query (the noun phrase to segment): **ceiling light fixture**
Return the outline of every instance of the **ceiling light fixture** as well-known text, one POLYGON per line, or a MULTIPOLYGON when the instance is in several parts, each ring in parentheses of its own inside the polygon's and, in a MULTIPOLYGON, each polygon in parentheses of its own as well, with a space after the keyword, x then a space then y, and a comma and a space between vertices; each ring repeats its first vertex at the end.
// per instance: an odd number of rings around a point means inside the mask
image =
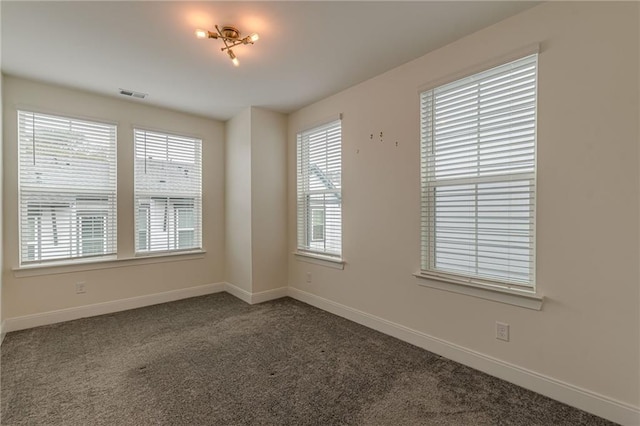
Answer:
POLYGON ((216 32, 206 30, 198 29, 195 32, 196 37, 200 39, 210 38, 213 39, 219 39, 223 41, 224 45, 220 50, 224 52, 226 50, 230 59, 235 66, 239 66, 239 62, 232 48, 242 44, 245 45, 252 44, 259 39, 258 34, 254 33, 241 39, 239 30, 231 26, 225 26, 221 29, 215 24, 216 32))

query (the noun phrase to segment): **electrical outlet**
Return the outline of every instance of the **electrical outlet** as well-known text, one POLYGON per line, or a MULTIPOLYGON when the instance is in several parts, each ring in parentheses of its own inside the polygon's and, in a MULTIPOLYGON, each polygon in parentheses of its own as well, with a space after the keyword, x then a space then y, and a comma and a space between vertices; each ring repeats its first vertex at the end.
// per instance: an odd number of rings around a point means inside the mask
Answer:
POLYGON ((311 283, 312 281, 312 276, 310 272, 307 272, 306 275, 306 281, 307 283, 311 283))
POLYGON ((496 339, 505 341, 509 342, 509 324, 498 322, 496 322, 496 339))
POLYGON ((86 291, 85 282, 77 282, 76 285, 76 294, 79 294, 86 293, 86 291))

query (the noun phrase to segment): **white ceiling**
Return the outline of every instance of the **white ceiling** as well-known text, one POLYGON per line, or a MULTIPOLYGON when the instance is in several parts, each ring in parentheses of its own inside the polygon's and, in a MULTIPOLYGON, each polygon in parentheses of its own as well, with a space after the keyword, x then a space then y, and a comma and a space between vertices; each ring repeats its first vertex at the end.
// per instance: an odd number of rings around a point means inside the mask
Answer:
POLYGON ((105 1, 31 2, 3 0, 1 8, 1 41, 2 69, 4 73, 116 96, 119 87, 150 94, 143 102, 224 120, 228 119, 247 106, 259 106, 283 112, 290 112, 386 71, 537 4, 533 2, 496 1, 444 2, 408 2, 388 1, 366 2, 291 1, 275 2, 187 2, 105 1), (234 50, 241 62, 237 69, 220 50, 221 41, 195 39, 195 28, 214 29, 214 24, 237 26, 244 35, 257 31, 261 38, 254 46, 240 46, 234 50))

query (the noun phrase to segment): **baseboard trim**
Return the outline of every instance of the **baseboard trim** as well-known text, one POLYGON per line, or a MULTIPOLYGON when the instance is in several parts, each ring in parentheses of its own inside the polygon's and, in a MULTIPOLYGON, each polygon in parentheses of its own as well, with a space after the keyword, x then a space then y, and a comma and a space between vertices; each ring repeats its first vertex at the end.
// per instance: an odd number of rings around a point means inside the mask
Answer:
POLYGON ((256 293, 252 293, 251 298, 251 303, 254 304, 262 303, 268 301, 286 297, 288 296, 288 287, 279 287, 281 288, 272 289, 256 293))
POLYGON ((59 310, 5 319, 2 329, 3 333, 15 331, 72 320, 122 311, 163 303, 225 291, 225 283, 215 283, 164 292, 105 302, 59 310))
POLYGON ((0 322, 0 346, 1 346, 3 341, 6 334, 6 328, 5 321, 1 321, 3 322, 0 322))
POLYGON ((251 304, 251 293, 228 282, 224 282, 224 291, 249 304, 251 304))
POLYGON ((404 326, 293 287, 288 287, 288 295, 295 299, 394 337, 442 356, 551 398, 623 425, 640 425, 640 408, 538 373, 432 336, 404 326))
POLYGON ((278 288, 255 293, 252 293, 239 287, 227 282, 224 282, 225 291, 245 302, 249 304, 256 304, 288 296, 288 287, 282 287, 278 288))

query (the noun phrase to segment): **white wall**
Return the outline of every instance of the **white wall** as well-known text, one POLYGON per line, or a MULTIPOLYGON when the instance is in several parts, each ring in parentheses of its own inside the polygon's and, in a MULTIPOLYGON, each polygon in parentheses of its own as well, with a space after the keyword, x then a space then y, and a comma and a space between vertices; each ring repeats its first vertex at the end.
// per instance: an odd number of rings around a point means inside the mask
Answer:
POLYGON ((0 226, 0 343, 1 345, 4 335, 4 326, 2 321, 3 317, 2 305, 3 283, 3 255, 4 237, 3 230, 4 226, 3 217, 4 206, 3 179, 3 149, 4 145, 3 132, 3 122, 2 118, 3 104, 3 90, 2 86, 3 80, 3 76, 0 71, 0 201, 0 226))
POLYGON ((251 198, 252 185, 251 168, 251 108, 247 108, 226 123, 225 160, 226 181, 225 186, 225 227, 226 231, 225 250, 225 281, 230 283, 246 291, 251 292, 252 283, 251 234, 252 203, 251 198))
MULTIPOLYGON (((0 226, 0 343, 1 345, 4 335, 4 325, 2 321, 3 317, 2 306, 3 280, 3 255, 4 237, 3 230, 4 226, 3 217, 4 206, 3 181, 3 149, 4 145, 3 138, 3 93, 2 86, 3 80, 1 60, 2 56, 0 52, 0 201, 0 226)), ((1 14, 2 5, 0 2, 0 18, 1 14)))
POLYGON ((286 116, 278 113, 259 108, 253 107, 251 112, 252 140, 251 175, 252 183, 252 208, 253 292, 259 292, 287 286, 287 236, 286 147, 287 139, 286 116))
POLYGON ((600 395, 614 406, 618 401, 633 409, 640 405, 639 245, 638 78, 639 70, 638 3, 548 2, 487 28, 393 70, 298 111, 289 117, 288 170, 289 252, 295 250, 295 132, 306 125, 343 112, 343 256, 347 263, 344 271, 314 265, 289 257, 289 286, 333 303, 409 328, 486 357, 508 363, 535 376, 544 375, 569 389, 582 388, 595 398, 600 395), (537 246, 537 284, 546 301, 541 312, 421 286, 411 274, 420 270, 419 87, 522 48, 540 42, 539 79, 537 246), (511 341, 507 343, 493 338, 496 320, 511 324, 511 341), (306 272, 312 272, 312 283, 306 283, 306 272))
POLYGON ((250 107, 229 120, 226 125, 226 247, 225 277, 227 282, 251 294, 281 288, 287 286, 286 250, 287 246, 286 207, 286 115, 254 107, 250 107))
POLYGON ((4 226, 3 307, 2 314, 5 319, 176 290, 224 281, 224 124, 213 120, 145 105, 141 102, 133 102, 7 76, 3 86, 4 112, 4 226), (11 269, 19 267, 17 167, 17 108, 31 109, 42 112, 108 121, 117 123, 118 167, 118 258, 130 258, 134 256, 133 143, 133 126, 196 136, 203 138, 203 244, 206 255, 187 258, 169 258, 170 262, 141 265, 135 261, 121 262, 114 268, 68 272, 64 269, 47 268, 43 275, 20 277, 11 269), (75 282, 86 282, 87 293, 76 295, 75 282))

